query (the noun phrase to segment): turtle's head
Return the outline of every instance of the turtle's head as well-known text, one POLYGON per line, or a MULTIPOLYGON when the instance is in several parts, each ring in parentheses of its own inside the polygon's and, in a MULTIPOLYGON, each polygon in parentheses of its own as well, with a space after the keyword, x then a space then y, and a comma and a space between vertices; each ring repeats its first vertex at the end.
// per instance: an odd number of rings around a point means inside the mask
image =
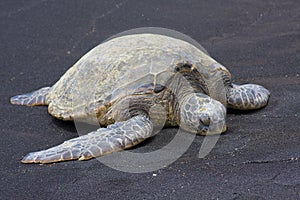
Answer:
POLYGON ((180 117, 180 127, 190 132, 196 133, 202 135, 210 135, 219 134, 226 131, 225 117, 226 115, 226 108, 219 102, 213 99, 206 95, 200 93, 196 93, 187 96, 181 105, 180 112, 181 110, 180 117))

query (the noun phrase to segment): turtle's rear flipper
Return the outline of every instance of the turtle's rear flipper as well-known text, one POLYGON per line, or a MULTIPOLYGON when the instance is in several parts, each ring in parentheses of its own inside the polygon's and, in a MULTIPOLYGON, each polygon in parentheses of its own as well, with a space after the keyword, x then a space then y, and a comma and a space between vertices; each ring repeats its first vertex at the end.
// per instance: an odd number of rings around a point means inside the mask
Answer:
POLYGON ((22 105, 31 106, 44 105, 48 105, 46 98, 47 94, 49 93, 50 87, 45 87, 38 90, 28 93, 11 97, 10 100, 11 104, 22 105))
POLYGON ((97 157, 114 152, 120 151, 131 147, 141 142, 147 138, 152 136, 152 130, 153 126, 152 123, 147 116, 143 115, 138 115, 126 121, 116 123, 111 125, 106 128, 101 128, 86 135, 81 136, 67 141, 59 145, 46 150, 30 153, 23 158, 22 161, 24 163, 50 163, 62 161, 73 160, 87 160, 92 158, 97 157))

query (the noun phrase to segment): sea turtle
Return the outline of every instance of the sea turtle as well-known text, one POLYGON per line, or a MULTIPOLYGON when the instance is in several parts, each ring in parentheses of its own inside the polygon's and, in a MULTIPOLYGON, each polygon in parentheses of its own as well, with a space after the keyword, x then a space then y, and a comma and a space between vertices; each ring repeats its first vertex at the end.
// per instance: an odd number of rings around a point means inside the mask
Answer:
POLYGON ((231 76, 228 70, 204 52, 190 43, 180 39, 158 34, 146 33, 128 35, 117 37, 100 44, 85 55, 72 67, 51 87, 45 87, 30 93, 15 96, 10 99, 11 103, 30 106, 43 105, 48 105, 48 112, 56 118, 64 120, 82 120, 89 123, 94 123, 95 119, 102 127, 89 133, 67 141, 55 147, 40 151, 27 154, 23 159, 22 163, 47 163, 77 159, 84 160, 129 148, 156 134, 153 130, 165 117, 164 126, 178 126, 187 131, 202 135, 222 133, 226 130, 225 120, 226 112, 226 107, 241 110, 257 109, 263 107, 267 104, 270 94, 268 90, 259 85, 251 84, 239 85, 231 83, 231 76), (160 105, 159 109, 153 109, 152 114, 148 114, 154 105, 160 105))

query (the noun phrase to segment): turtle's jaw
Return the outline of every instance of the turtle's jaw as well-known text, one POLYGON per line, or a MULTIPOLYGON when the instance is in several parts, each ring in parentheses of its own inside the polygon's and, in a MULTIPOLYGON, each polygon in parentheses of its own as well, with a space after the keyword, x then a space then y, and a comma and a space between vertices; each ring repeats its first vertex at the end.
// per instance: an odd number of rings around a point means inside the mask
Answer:
POLYGON ((224 125, 221 133, 223 133, 227 131, 227 125, 225 123, 224 125))

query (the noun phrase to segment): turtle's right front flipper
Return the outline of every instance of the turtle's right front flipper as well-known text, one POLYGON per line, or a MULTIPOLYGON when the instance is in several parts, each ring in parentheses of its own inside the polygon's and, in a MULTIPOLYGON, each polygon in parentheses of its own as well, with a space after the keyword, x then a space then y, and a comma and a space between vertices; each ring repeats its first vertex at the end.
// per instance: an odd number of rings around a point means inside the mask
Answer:
POLYGON ((28 93, 14 96, 10 98, 10 100, 11 104, 22 105, 31 106, 44 105, 48 105, 47 99, 46 98, 51 88, 52 87, 45 87, 38 90, 28 93))
POLYGON ((145 115, 138 115, 126 121, 116 123, 111 125, 106 128, 101 128, 86 135, 81 136, 67 141, 59 145, 46 150, 30 153, 23 158, 22 161, 24 163, 50 163, 62 161, 73 160, 87 160, 92 158, 97 157, 114 152, 120 151, 131 147, 141 142, 147 138, 152 136, 152 131, 153 127, 152 123, 149 118, 145 115))

